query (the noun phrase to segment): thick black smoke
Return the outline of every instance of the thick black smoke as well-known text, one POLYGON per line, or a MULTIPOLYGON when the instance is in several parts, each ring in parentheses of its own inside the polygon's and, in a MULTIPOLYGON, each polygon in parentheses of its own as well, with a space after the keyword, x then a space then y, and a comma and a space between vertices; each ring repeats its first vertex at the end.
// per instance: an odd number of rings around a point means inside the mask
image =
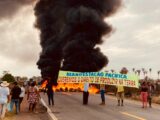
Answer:
POLYGON ((64 30, 70 33, 67 38, 68 38, 68 40, 65 45, 63 49, 63 54, 64 60, 62 69, 67 70, 78 71, 82 72, 89 71, 98 71, 104 67, 108 62, 107 58, 100 52, 100 49, 94 47, 98 44, 102 42, 101 37, 106 33, 112 32, 111 31, 111 27, 104 22, 103 23, 102 19, 96 11, 92 9, 89 9, 83 6, 78 7, 80 8, 75 8, 68 12, 66 23, 66 28, 68 28, 64 30))
POLYGON ((5 18, 11 17, 21 8, 26 5, 30 5, 31 4, 35 1, 37 0, 0 0, 0 19, 5 18))
POLYGON ((42 52, 41 51, 39 62, 38 60, 37 64, 40 70, 41 68, 41 73, 43 78, 50 77, 53 81, 55 85, 56 83, 56 82, 59 70, 61 66, 62 54, 61 50, 62 48, 61 46, 59 37, 63 27, 65 25, 64 20, 65 20, 66 8, 66 0, 40 0, 36 5, 35 10, 35 14, 37 17, 36 27, 40 29, 41 33, 40 36, 41 40, 42 52))
POLYGON ((43 78, 48 77, 52 78, 53 84, 56 84, 58 73, 60 69, 65 70, 84 72, 87 71, 97 71, 101 70, 104 66, 108 64, 108 60, 106 56, 101 53, 100 49, 95 46, 99 44, 103 43, 102 36, 106 34, 111 34, 112 30, 111 26, 104 22, 104 17, 107 17, 115 13, 121 4, 121 0, 40 0, 36 5, 35 10, 35 14, 37 18, 36 27, 40 29, 41 33, 41 41, 42 51, 40 55, 40 58, 37 64, 41 72, 43 78))

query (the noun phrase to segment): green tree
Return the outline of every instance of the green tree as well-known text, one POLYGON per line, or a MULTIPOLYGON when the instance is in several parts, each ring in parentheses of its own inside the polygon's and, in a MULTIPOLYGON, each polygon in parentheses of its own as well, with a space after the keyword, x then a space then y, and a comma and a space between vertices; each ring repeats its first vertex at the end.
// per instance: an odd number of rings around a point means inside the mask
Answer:
POLYGON ((129 72, 127 68, 125 67, 123 67, 120 71, 121 74, 127 74, 129 72))
POLYGON ((111 68, 111 72, 114 73, 116 71, 112 69, 111 68))
POLYGON ((135 72, 135 68, 132 68, 132 71, 135 72))
POLYGON ((2 77, 2 81, 7 81, 8 83, 15 82, 15 79, 11 74, 7 73, 2 77))
POLYGON ((138 74, 138 76, 140 76, 141 70, 136 70, 136 71, 138 74))
POLYGON ((152 68, 149 68, 150 75, 150 79, 151 77, 152 68))
POLYGON ((160 70, 158 71, 157 72, 158 76, 158 80, 159 80, 160 70))

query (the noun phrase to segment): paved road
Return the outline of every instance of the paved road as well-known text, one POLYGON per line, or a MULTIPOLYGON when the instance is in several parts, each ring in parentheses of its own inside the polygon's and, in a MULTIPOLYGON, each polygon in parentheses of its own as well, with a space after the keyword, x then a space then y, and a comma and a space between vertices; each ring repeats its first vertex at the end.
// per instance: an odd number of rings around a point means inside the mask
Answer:
MULTIPOLYGON (((141 108, 141 103, 136 101, 129 100, 125 100, 125 106, 123 107, 118 107, 116 98, 111 96, 106 96, 106 105, 104 106, 100 106, 99 103, 101 102, 100 95, 98 94, 94 95, 90 95, 89 100, 89 104, 86 106, 82 105, 82 93, 56 93, 55 96, 55 106, 50 106, 50 108, 52 112, 56 117, 59 120, 160 120, 160 106, 158 105, 154 105, 153 108, 149 108, 145 109, 141 108)), ((47 96, 42 94, 42 97, 47 104, 47 96)))

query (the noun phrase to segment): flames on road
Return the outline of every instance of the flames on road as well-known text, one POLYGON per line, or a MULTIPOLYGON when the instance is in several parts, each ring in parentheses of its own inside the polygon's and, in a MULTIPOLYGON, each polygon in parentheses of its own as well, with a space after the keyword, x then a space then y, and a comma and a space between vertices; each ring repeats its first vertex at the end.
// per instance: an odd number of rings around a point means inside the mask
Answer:
MULTIPOLYGON (((84 84, 80 83, 79 84, 75 83, 71 83, 73 84, 69 83, 70 84, 65 83, 60 83, 56 86, 54 86, 52 87, 55 92, 62 91, 64 91, 69 92, 67 91, 72 92, 82 92, 84 88, 84 84)), ((95 85, 94 85, 90 85, 89 90, 88 90, 90 94, 95 94, 100 91, 99 90, 95 85)), ((43 89, 46 87, 47 83, 47 81, 44 81, 41 86, 42 90, 43 89)))

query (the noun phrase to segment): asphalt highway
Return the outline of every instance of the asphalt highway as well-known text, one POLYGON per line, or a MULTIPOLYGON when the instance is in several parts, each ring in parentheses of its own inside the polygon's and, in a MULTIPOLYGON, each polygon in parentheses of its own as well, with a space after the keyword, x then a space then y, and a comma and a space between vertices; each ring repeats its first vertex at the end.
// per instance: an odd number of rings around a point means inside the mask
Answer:
MULTIPOLYGON (((53 106, 49 106, 50 109, 52 113, 55 117, 53 120, 160 120, 160 105, 158 105, 154 104, 152 108, 145 108, 147 109, 141 108, 141 102, 136 101, 127 99, 124 101, 124 105, 123 107, 119 106, 117 106, 117 101, 116 97, 106 95, 106 105, 104 106, 99 105, 99 104, 101 101, 100 95, 98 94, 90 95, 89 98, 89 102, 87 106, 82 105, 82 93, 66 92, 58 92, 60 93, 55 93, 55 105, 53 106)), ((48 96, 43 94, 41 95, 45 103, 48 105, 47 97, 48 96)))

